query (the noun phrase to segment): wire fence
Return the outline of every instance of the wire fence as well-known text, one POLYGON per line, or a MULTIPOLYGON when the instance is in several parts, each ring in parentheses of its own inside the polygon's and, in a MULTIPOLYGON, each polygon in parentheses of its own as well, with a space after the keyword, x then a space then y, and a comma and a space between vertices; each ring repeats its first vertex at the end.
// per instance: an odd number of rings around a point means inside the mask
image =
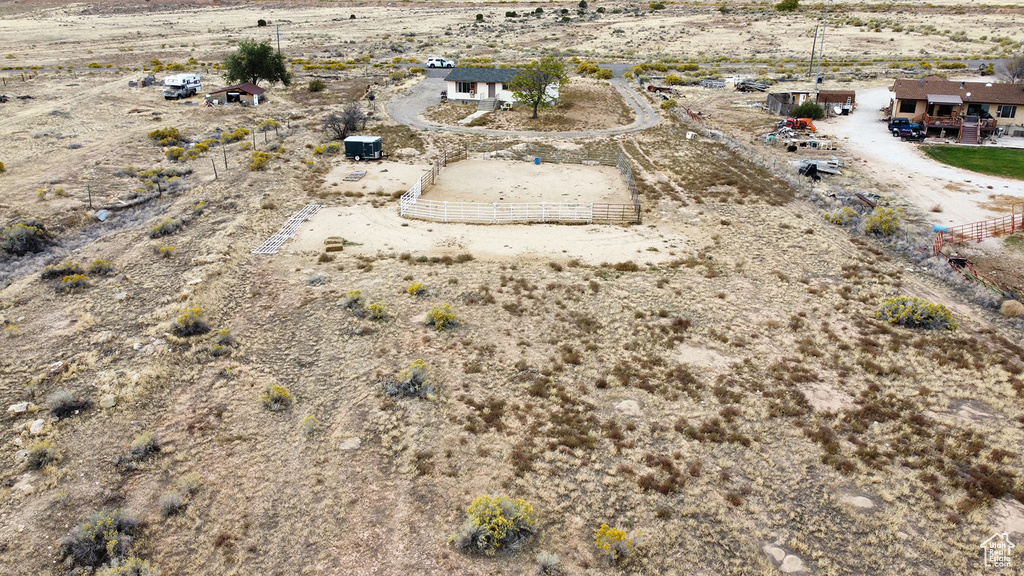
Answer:
POLYGON ((482 146, 466 147, 462 150, 444 152, 399 200, 399 214, 403 217, 439 221, 495 224, 500 223, 616 223, 637 224, 641 223, 641 206, 631 167, 623 156, 613 151, 567 150, 522 144, 499 148, 496 143, 482 146), (545 162, 616 166, 620 172, 630 192, 631 200, 630 204, 541 202, 531 203, 484 203, 425 200, 420 195, 436 182, 442 167, 452 162, 468 158, 472 156, 483 158, 541 161, 545 162))

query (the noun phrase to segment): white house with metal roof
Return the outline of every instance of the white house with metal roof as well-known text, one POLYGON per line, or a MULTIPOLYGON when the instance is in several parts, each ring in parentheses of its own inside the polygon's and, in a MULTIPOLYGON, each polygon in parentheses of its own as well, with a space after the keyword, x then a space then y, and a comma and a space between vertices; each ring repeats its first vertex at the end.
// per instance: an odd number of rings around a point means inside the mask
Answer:
MULTIPOLYGON (((498 102, 516 102, 514 95, 507 86, 520 70, 507 68, 490 68, 456 67, 445 77, 447 99, 464 103, 477 103, 491 99, 496 107, 498 102)), ((548 95, 553 101, 558 99, 558 87, 554 86, 548 89, 548 95)))

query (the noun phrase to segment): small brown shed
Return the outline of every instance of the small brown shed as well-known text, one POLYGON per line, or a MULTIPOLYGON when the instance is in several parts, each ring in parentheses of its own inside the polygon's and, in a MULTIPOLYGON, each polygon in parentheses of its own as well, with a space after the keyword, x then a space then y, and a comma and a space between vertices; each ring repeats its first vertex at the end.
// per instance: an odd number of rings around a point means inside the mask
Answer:
POLYGON ((817 93, 816 103, 827 109, 831 107, 839 106, 844 115, 852 111, 856 103, 856 95, 854 90, 822 90, 817 93))
POLYGON ((263 95, 265 90, 252 83, 245 83, 223 88, 207 94, 206 98, 207 102, 215 104, 227 104, 236 103, 247 105, 258 106, 263 99, 263 95))

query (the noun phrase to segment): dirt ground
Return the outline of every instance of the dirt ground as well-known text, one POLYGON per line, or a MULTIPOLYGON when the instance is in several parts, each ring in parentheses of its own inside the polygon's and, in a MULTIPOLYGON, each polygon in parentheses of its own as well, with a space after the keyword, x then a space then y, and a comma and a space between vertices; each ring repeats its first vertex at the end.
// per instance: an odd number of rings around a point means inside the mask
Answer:
POLYGON ((631 199, 625 183, 617 168, 608 166, 543 163, 538 166, 532 162, 496 160, 466 160, 451 164, 443 170, 434 185, 423 194, 424 199, 442 201, 479 202, 483 203, 566 202, 630 203, 631 199))
MULTIPOLYGON (((0 175, 0 222, 6 235, 40 222, 49 236, 42 252, 0 259, 0 573, 15 575, 110 574, 105 541, 94 559, 69 557, 65 546, 96 511, 117 509, 140 523, 108 550, 151 563, 166 575, 246 574, 475 575, 536 573, 538 552, 557 554, 561 575, 975 574, 985 572, 980 544, 997 532, 1023 538, 1024 320, 1000 314, 1001 298, 969 284, 929 254, 931 222, 954 215, 930 211, 825 122, 846 174, 814 184, 796 176, 788 154, 760 143, 777 119, 757 109, 762 95, 681 87, 678 102, 707 118, 702 127, 665 110, 657 127, 609 138, 561 141, 538 134, 529 145, 621 152, 634 167, 644 220, 636 226, 468 226, 401 219, 396 198, 445 149, 483 149, 495 139, 396 125, 380 109, 418 80, 395 71, 431 56, 490 58, 494 63, 521 64, 548 50, 593 61, 673 64, 681 56, 722 76, 767 76, 809 83, 806 57, 821 15, 817 6, 782 15, 764 4, 729 2, 668 3, 663 11, 621 2, 559 9, 550 4, 429 3, 375 4, 172 2, 0 2, 0 81, 4 174, 0 175), (256 108, 208 108, 164 101, 156 88, 128 88, 152 68, 174 62, 202 73, 205 90, 226 84, 217 65, 242 38, 272 39, 278 25, 294 83, 267 87, 268 102, 256 108), (523 498, 537 511, 533 535, 518 553, 474 556, 450 544, 475 497, 501 494, 523 498), (342 181, 357 165, 315 149, 328 141, 322 122, 369 86, 375 94, 364 131, 385 137, 392 155, 356 183, 342 181), (912 295, 947 306, 959 326, 954 331, 904 328, 876 318, 883 302, 912 295), (887 239, 864 232, 867 210, 848 200, 857 191, 904 210, 900 232, 887 239), (613 566, 593 542, 602 523, 639 537, 632 553, 613 566), (275 255, 251 253, 308 203, 324 205, 275 255), (417 358, 426 362, 433 392, 417 399, 387 392, 417 358), (182 145, 211 142, 194 160, 172 161, 150 131, 178 127, 182 145), (430 311, 449 304, 458 323, 442 331, 425 323, 430 311), (276 384, 291 394, 280 408, 262 397, 276 384), (825 218, 845 205, 856 211, 845 227, 825 218), (265 169, 252 170, 253 148, 269 155, 265 169), (327 82, 326 92, 307 91, 314 77, 327 82)), ((832 2, 825 66, 829 85, 875 88, 954 60, 986 61, 1022 50, 1021 7, 1003 1, 856 2, 832 2)), ((949 193, 1000 204, 1009 192, 951 180, 949 193)), ((1016 236, 993 248, 1020 255, 1016 236)), ((877 125, 869 109, 847 120, 877 125)))

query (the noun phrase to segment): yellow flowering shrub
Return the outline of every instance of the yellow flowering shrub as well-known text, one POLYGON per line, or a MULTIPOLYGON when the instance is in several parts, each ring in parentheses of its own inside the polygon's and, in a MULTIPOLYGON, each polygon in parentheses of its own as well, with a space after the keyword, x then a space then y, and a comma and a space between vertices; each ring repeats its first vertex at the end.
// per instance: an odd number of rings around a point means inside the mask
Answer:
POLYGON ((869 216, 864 231, 883 236, 889 236, 893 234, 898 230, 899 224, 899 220, 902 210, 897 208, 890 208, 876 207, 869 216))
POLYGON ((956 330, 958 324, 948 309, 944 305, 932 303, 919 297, 900 297, 888 299, 884 302, 876 313, 876 317, 890 323, 912 328, 922 328, 933 329, 944 328, 950 330, 956 330))
POLYGON ((467 511, 467 518, 459 532, 449 539, 458 547, 465 551, 490 555, 502 550, 518 550, 532 535, 535 522, 535 513, 533 507, 525 501, 504 496, 483 496, 474 500, 467 511))
POLYGON ((450 303, 445 303, 442 305, 433 307, 427 314, 426 324, 432 326, 438 330, 443 330, 447 328, 456 326, 458 322, 457 314, 452 309, 450 303))
POLYGON ((630 555, 637 544, 636 540, 629 538, 624 530, 612 527, 606 524, 602 524, 598 531, 595 532, 595 545, 606 556, 610 563, 615 563, 626 558, 630 555))

